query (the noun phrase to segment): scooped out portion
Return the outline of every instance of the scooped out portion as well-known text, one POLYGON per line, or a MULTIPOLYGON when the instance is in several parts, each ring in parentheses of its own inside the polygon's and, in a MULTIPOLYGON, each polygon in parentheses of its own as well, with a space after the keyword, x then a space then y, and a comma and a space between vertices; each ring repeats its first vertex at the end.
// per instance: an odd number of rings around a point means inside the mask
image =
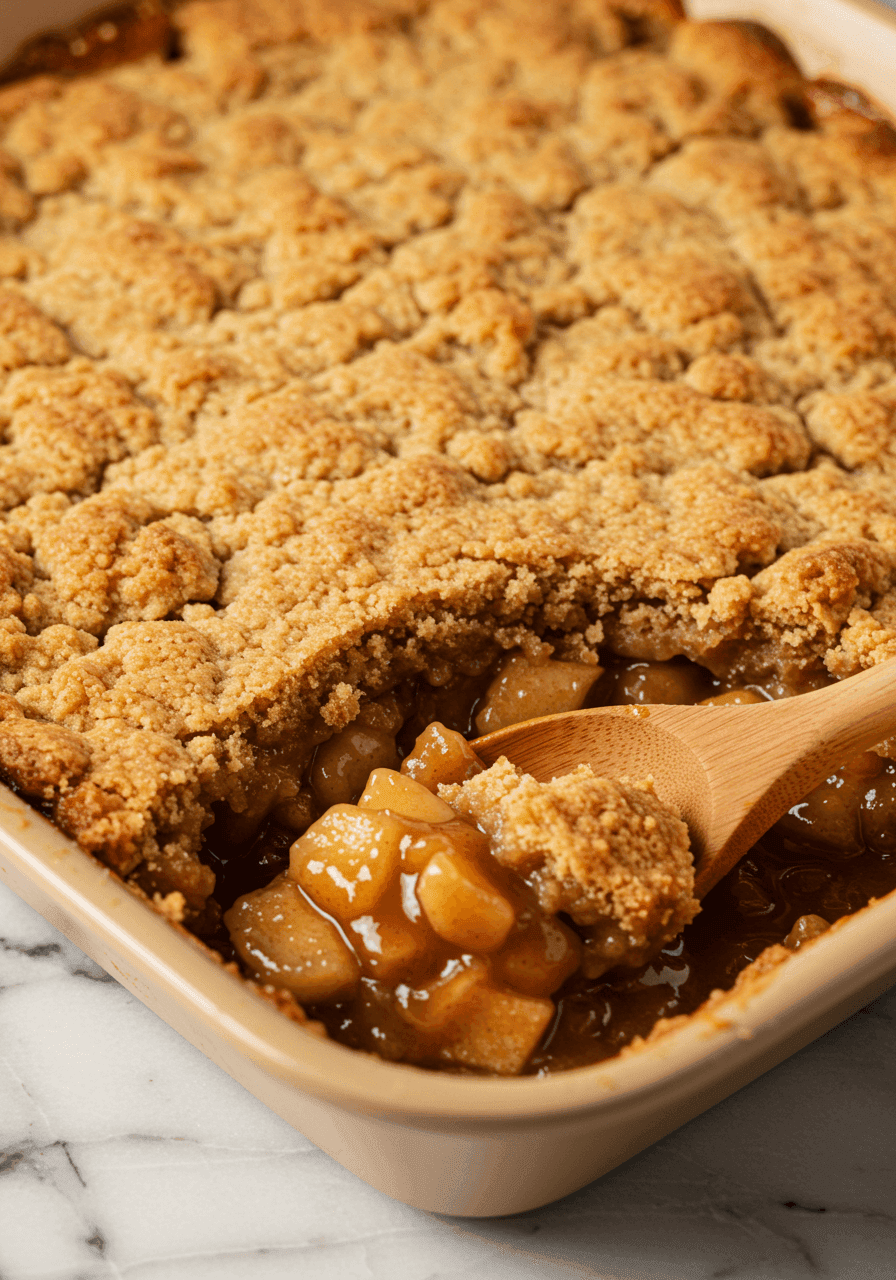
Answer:
POLYGON ((651 779, 636 781, 598 777, 588 765, 542 784, 502 757, 490 769, 460 785, 439 786, 439 795, 459 813, 473 820, 489 837, 491 853, 500 864, 515 871, 535 889, 541 908, 551 914, 568 913, 584 938, 583 973, 593 979, 617 965, 639 965, 690 922, 701 908, 693 895, 694 867, 686 824, 657 796, 651 779))
POLYGON ((464 738, 436 722, 423 733, 399 770, 375 768, 356 804, 334 804, 292 844, 289 869, 267 886, 239 898, 225 918, 234 946, 248 969, 261 981, 290 990, 340 1041, 394 1060, 502 1075, 519 1074, 555 1019, 552 995, 580 968, 588 976, 620 964, 636 964, 680 930, 700 909, 693 897, 693 870, 684 823, 654 794, 652 783, 599 778, 586 766, 548 783, 538 783, 503 759, 485 770, 464 738))

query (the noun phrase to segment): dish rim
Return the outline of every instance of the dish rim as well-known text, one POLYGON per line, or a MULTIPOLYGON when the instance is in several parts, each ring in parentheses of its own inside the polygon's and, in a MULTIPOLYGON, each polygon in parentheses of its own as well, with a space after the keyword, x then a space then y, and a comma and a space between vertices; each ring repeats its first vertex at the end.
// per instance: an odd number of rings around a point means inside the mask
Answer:
POLYGON ((99 941, 128 966, 112 961, 113 974, 153 1008, 152 984, 272 1077, 296 1089, 355 1111, 390 1116, 428 1128, 486 1121, 497 1127, 546 1123, 585 1112, 639 1109, 645 1097, 674 1083, 683 1084, 691 1074, 720 1076, 758 1055, 865 985, 896 976, 896 890, 860 909, 805 949, 757 978, 742 992, 731 992, 708 1012, 697 1011, 656 1041, 600 1063, 539 1076, 507 1078, 463 1076, 385 1061, 309 1032, 251 990, 244 980, 213 959, 208 949, 136 896, 127 885, 9 789, 0 785, 0 873, 8 875, 7 865, 42 892, 54 909, 43 913, 78 945, 99 941))

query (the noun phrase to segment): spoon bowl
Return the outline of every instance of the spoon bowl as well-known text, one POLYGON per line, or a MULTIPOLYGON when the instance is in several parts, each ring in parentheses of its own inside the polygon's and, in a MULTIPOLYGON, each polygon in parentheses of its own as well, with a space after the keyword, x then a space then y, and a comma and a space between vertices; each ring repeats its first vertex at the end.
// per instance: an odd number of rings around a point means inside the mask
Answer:
POLYGON ((547 781, 587 762, 599 776, 641 778, 652 776, 658 795, 677 809, 689 828, 696 869, 695 895, 702 898, 782 815, 851 757, 878 744, 896 731, 896 661, 888 661, 826 688, 800 696, 761 704, 702 706, 659 705, 602 707, 558 714, 512 725, 478 739, 472 746, 487 766, 503 755, 540 781, 547 781))

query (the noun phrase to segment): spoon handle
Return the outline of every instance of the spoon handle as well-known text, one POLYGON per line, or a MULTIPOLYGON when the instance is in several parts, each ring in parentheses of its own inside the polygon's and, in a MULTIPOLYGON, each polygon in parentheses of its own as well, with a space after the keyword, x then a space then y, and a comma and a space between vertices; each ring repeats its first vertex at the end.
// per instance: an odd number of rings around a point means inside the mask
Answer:
POLYGON ((814 693, 749 708, 752 715, 739 716, 737 756, 732 760, 730 735, 726 740, 724 752, 715 753, 707 741, 702 754, 711 790, 723 798, 726 811, 712 814, 715 851, 700 890, 704 892, 724 874, 768 827, 844 762, 896 732, 896 661, 887 661, 814 693), (732 765, 738 777, 732 788, 732 765))

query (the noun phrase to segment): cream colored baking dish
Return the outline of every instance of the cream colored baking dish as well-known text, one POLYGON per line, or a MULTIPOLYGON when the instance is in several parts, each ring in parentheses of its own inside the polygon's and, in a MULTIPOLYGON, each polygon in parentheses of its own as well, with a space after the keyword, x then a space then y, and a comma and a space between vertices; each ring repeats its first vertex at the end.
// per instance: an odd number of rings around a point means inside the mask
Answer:
MULTIPOLYGON (((394 1197, 420 1208, 461 1215, 500 1215, 533 1208, 582 1186, 731 1093, 829 1029, 896 981, 896 893, 872 905, 752 985, 748 999, 736 994, 640 1052, 603 1064, 542 1079, 479 1079, 441 1075, 376 1060, 317 1037, 289 1021, 216 963, 194 942, 131 895, 120 882, 5 788, 0 788, 0 873, 7 884, 165 1020, 254 1094, 353 1172, 394 1197)), ((690 6, 694 15, 754 17, 776 27, 813 73, 828 72, 864 85, 896 111, 896 16, 877 6, 848 0, 721 2, 698 0, 690 6)), ((0 59, 23 37, 19 13, 0 12, 0 59)), ((33 31, 51 26, 54 14, 36 6, 28 12, 33 31)), ((55 13, 68 19, 84 8, 83 4, 58 4, 55 13)))

